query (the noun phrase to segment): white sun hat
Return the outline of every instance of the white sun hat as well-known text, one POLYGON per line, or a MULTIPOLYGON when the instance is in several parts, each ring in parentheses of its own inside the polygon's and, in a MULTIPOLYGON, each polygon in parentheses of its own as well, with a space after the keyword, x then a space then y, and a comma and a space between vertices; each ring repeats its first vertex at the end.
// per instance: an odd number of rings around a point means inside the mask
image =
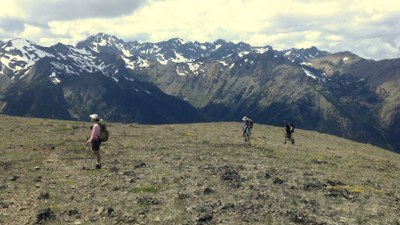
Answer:
POLYGON ((99 118, 97 114, 92 114, 91 113, 90 118, 94 120, 98 120, 99 118))
POLYGON ((245 115, 242 119, 242 121, 246 121, 248 119, 245 115))

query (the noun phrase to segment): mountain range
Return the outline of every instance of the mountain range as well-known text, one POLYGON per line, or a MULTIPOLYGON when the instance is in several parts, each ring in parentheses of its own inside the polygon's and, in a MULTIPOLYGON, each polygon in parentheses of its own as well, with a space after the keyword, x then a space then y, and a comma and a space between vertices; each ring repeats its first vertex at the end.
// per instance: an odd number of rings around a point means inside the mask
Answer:
POLYGON ((22 38, 0 43, 0 109, 3 114, 63 119, 87 120, 90 113, 96 112, 106 119, 111 121, 149 123, 180 123, 210 121, 239 121, 245 114, 257 123, 281 125, 283 120, 288 119, 297 127, 332 134, 400 152, 400 126, 400 59, 375 61, 362 58, 350 52, 329 53, 313 47, 306 49, 275 50, 272 46, 254 47, 243 42, 235 43, 219 40, 212 43, 190 42, 177 38, 155 43, 126 42, 114 36, 100 33, 73 46, 60 43, 49 47, 44 47, 22 38))

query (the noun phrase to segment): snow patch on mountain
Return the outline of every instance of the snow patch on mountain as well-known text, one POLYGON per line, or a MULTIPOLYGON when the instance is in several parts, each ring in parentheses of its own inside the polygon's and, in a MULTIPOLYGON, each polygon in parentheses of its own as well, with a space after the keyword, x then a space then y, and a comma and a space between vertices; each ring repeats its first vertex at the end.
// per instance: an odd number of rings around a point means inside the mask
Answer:
POLYGON ((157 54, 157 61, 162 65, 167 65, 168 64, 168 60, 165 59, 164 55, 160 54, 157 54))
POLYGON ((254 52, 258 53, 259 54, 263 54, 269 51, 271 49, 268 48, 260 47, 258 48, 253 48, 254 52))
MULTIPOLYGON (((134 82, 134 79, 132 78, 125 77, 123 78, 129 81, 134 82)), ((137 88, 136 91, 138 91, 137 88)))
POLYGON ((139 57, 137 61, 137 63, 140 69, 141 68, 146 68, 150 66, 150 64, 149 60, 144 59, 140 57, 139 57))
POLYGON ((224 66, 228 66, 228 63, 224 62, 226 61, 218 60, 218 62, 222 64, 224 66))
POLYGON ((249 54, 251 52, 247 51, 240 51, 242 52, 238 52, 239 57, 243 58, 242 57, 249 54))
POLYGON ((123 54, 124 55, 128 57, 134 56, 130 53, 130 51, 124 48, 121 49, 121 50, 123 54))
POLYGON ((200 64, 196 63, 188 63, 189 68, 194 74, 198 75, 198 69, 200 68, 200 64))
POLYGON ((309 77, 316 80, 317 78, 317 76, 316 76, 311 72, 308 70, 304 68, 302 68, 307 77, 309 77))
POLYGON ((178 53, 174 50, 175 58, 172 58, 171 61, 175 63, 186 63, 191 62, 191 60, 186 58, 182 55, 178 53))
POLYGON ((134 62, 131 61, 127 58, 123 56, 122 58, 125 63, 126 68, 133 70, 135 69, 135 65, 134 62))
POLYGON ((311 66, 312 66, 312 63, 310 62, 301 62, 300 65, 311 66))
POLYGON ((115 82, 119 82, 119 79, 115 77, 111 77, 115 82))
POLYGON ((283 55, 287 56, 291 55, 292 51, 293 50, 290 50, 283 55))
POLYGON ((186 75, 185 71, 180 71, 177 67, 176 72, 179 76, 186 76, 187 74, 186 75))
POLYGON ((56 85, 61 83, 61 81, 57 76, 57 74, 53 71, 51 75, 48 77, 51 79, 52 83, 56 85))

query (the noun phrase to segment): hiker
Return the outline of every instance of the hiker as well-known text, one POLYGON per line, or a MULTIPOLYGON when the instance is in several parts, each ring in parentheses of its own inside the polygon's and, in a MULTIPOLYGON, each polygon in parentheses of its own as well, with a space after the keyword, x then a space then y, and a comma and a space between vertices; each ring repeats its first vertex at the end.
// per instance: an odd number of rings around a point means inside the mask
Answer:
POLYGON ((91 125, 91 132, 89 140, 88 139, 87 144, 91 144, 93 152, 96 157, 96 169, 101 169, 101 160, 100 149, 101 141, 99 137, 100 135, 100 127, 99 122, 100 120, 97 114, 91 114, 90 117, 92 122, 94 123, 92 127, 91 125))
POLYGON ((242 134, 244 138, 245 142, 250 141, 250 137, 252 133, 251 133, 253 126, 253 121, 249 118, 245 116, 242 119, 243 123, 242 128, 243 134, 242 134))
POLYGON ((286 144, 287 139, 288 140, 293 144, 295 143, 295 141, 293 137, 292 136, 293 132, 294 134, 294 128, 293 124, 289 123, 286 119, 284 122, 284 129, 283 127, 285 136, 284 144, 286 144))

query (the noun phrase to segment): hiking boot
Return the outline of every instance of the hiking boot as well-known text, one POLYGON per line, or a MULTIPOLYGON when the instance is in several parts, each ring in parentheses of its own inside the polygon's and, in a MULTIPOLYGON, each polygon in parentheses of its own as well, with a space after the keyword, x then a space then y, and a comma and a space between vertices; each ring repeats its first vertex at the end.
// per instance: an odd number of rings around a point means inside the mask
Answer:
POLYGON ((101 164, 96 164, 96 169, 101 169, 102 165, 101 167, 101 164))
POLYGON ((295 142, 294 138, 293 140, 292 138, 291 143, 294 144, 295 142))

